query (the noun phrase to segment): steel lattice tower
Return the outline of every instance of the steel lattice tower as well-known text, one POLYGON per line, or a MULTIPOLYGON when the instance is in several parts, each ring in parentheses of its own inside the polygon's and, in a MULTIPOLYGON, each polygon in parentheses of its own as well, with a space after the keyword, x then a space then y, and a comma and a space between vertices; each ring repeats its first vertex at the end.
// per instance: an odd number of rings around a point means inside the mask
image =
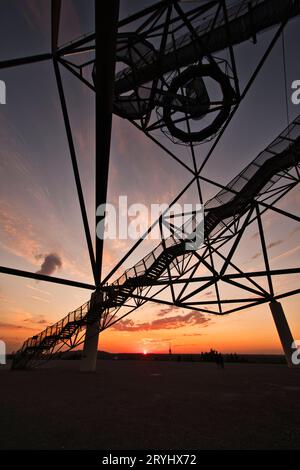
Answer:
MULTIPOLYGON (((53 63, 77 190, 88 251, 94 278, 93 285, 2 267, 0 272, 45 281, 86 288, 94 291, 89 301, 38 335, 28 339, 14 357, 13 368, 33 366, 53 357, 61 350, 72 349, 84 343, 83 370, 95 370, 99 332, 113 325, 148 301, 172 305, 216 315, 224 315, 268 302, 290 367, 293 339, 279 300, 298 293, 300 289, 275 293, 272 277, 300 273, 300 267, 272 270, 270 266, 262 218, 265 211, 274 211, 288 220, 300 221, 300 217, 276 207, 277 203, 300 182, 300 116, 291 123, 238 175, 226 187, 204 176, 204 169, 239 107, 251 88, 289 20, 300 14, 300 0, 211 1, 189 8, 178 0, 163 0, 122 20, 118 20, 119 0, 109 0, 103 9, 100 0, 95 0, 95 31, 60 47, 58 43, 60 20, 61 0, 52 0, 52 48, 51 53, 0 62, 0 68, 15 67, 50 59, 53 63), (167 240, 163 237, 158 247, 112 282, 112 277, 144 239, 140 239, 106 276, 102 277, 103 239, 91 236, 67 105, 60 71, 63 66, 94 92, 96 105, 95 208, 106 202, 112 121, 113 113, 129 121, 162 149, 190 175, 191 179, 170 204, 170 209, 192 185, 196 184, 199 203, 204 204, 204 243, 196 250, 190 249, 186 240, 174 233, 167 240), (248 40, 259 41, 259 34, 268 28, 274 28, 274 34, 247 83, 241 90, 234 46, 248 40), (257 224, 265 270, 245 273, 233 260, 247 227, 257 224), (214 198, 204 202, 201 186, 204 182, 214 185, 219 190, 214 198), (219 288, 220 282, 232 286, 241 294, 236 298, 223 298, 219 288), (182 161, 175 152, 179 145, 185 145, 191 156, 191 166, 182 161), (215 289, 216 299, 208 301, 200 296, 210 285, 215 289), (213 81, 220 91, 218 96, 211 95, 207 80, 213 81), (169 147, 157 137, 157 131, 168 137, 169 147), (210 150, 204 155, 202 143, 211 142, 210 150), (205 276, 198 273, 202 265, 210 272, 205 276), (260 279, 267 279, 267 289, 260 284, 260 279), (123 68, 115 73, 116 63, 123 64, 123 68), (228 60, 224 59, 219 51, 227 51, 228 60), (164 299, 167 291, 170 299, 164 299)), ((161 228, 162 218, 155 221, 161 228)), ((189 221, 195 224, 195 213, 189 221)))

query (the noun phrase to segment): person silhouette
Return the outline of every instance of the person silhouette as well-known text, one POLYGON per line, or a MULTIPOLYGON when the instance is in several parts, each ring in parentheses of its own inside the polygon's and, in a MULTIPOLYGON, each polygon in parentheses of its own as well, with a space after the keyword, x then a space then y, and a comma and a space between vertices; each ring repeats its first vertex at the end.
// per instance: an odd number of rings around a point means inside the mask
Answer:
POLYGON ((224 359, 222 353, 219 353, 218 356, 218 363, 220 367, 220 368, 224 369, 224 359))

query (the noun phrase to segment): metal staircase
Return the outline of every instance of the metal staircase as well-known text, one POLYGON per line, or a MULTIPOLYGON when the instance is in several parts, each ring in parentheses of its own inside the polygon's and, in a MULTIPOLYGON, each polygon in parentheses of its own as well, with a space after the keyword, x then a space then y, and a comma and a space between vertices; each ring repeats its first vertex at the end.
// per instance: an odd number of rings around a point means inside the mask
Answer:
MULTIPOLYGON (((115 75, 115 95, 119 96, 132 90, 133 84, 137 87, 154 80, 157 75, 157 68, 164 74, 174 70, 178 67, 187 66, 199 60, 199 56, 215 53, 224 49, 230 45, 236 45, 252 38, 257 34, 287 19, 300 15, 300 4, 299 0, 235 0, 226 2, 227 6, 228 25, 221 14, 212 32, 210 28, 214 20, 214 14, 204 16, 199 25, 195 24, 195 40, 190 30, 176 39, 176 44, 172 41, 167 44, 164 56, 160 60, 158 66, 158 51, 148 51, 147 58, 138 56, 133 66, 125 68, 115 75)), ((213 1, 210 6, 215 6, 213 1)))
MULTIPOLYGON (((159 278, 171 263, 174 258, 185 253, 185 243, 170 237, 167 241, 169 245, 165 250, 162 243, 132 268, 126 271, 122 276, 109 286, 105 286, 100 296, 91 297, 91 300, 79 308, 71 312, 59 322, 47 328, 38 335, 28 339, 14 357, 12 367, 14 369, 25 369, 29 364, 33 366, 41 360, 49 358, 53 353, 58 344, 62 344, 66 343, 80 331, 85 328, 88 323, 93 323, 100 320, 105 311, 106 315, 112 315, 114 310, 125 304, 135 289, 143 284, 148 285, 159 278), (144 266, 144 271, 141 271, 141 266, 144 266)), ((106 328, 100 321, 99 326, 100 331, 106 328)))
MULTIPOLYGON (((60 321, 44 330, 40 334, 27 339, 20 350, 14 356, 12 368, 17 369, 33 366, 42 359, 50 358, 57 350, 58 345, 67 345, 70 350, 72 346, 72 338, 85 329, 88 323, 99 322, 99 330, 101 331, 107 327, 107 323, 101 319, 108 318, 130 299, 133 293, 138 287, 149 286, 161 277, 175 259, 188 253, 186 241, 172 236, 163 241, 151 252, 131 268, 125 271, 122 276, 109 286, 103 286, 101 292, 93 293, 90 301, 70 313, 60 321)), ((210 237, 220 229, 223 220, 228 218, 241 217, 254 201, 282 177, 284 171, 300 163, 300 115, 251 163, 230 183, 205 205, 206 215, 204 223, 204 232, 205 238, 210 237)))

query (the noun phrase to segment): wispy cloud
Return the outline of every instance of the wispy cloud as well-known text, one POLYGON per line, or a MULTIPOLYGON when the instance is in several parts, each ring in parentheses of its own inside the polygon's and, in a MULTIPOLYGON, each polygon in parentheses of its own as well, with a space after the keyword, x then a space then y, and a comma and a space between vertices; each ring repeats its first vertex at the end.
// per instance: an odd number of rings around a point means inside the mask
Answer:
POLYGON ((37 296, 29 296, 27 297, 33 300, 40 301, 47 303, 50 303, 49 299, 47 299, 37 296))
MULTIPOLYGON (((271 249, 282 244, 285 241, 280 239, 275 241, 274 241, 270 243, 267 245, 267 249, 271 249)), ((262 256, 262 252, 257 252, 250 258, 253 260, 254 260, 262 256)))
POLYGON ((1 238, 0 245, 6 250, 25 259, 31 263, 35 263, 35 256, 40 250, 40 244, 39 239, 33 228, 33 227, 28 217, 18 213, 17 209, 14 210, 8 203, 2 202, 0 204, 0 216, 1 224, 0 228, 1 232, 1 238))
POLYGON ((51 293, 39 288, 35 286, 33 286, 29 284, 27 284, 26 287, 32 290, 36 291, 41 294, 47 295, 48 296, 52 296, 52 294, 51 293))
POLYGON ((174 312, 174 311, 178 311, 178 307, 172 306, 167 306, 169 307, 164 307, 160 309, 157 313, 157 316, 160 317, 165 317, 165 316, 170 314, 174 312))
POLYGON ((300 231, 300 226, 298 226, 292 230, 289 234, 289 237, 293 237, 292 236, 300 231))
POLYGON ((267 248, 270 249, 279 245, 283 243, 283 240, 279 240, 272 242, 267 245, 267 248))
POLYGON ((25 324, 18 324, 7 322, 0 321, 0 327, 1 329, 10 330, 26 330, 35 331, 36 329, 35 327, 25 326, 23 325, 25 324))
POLYGON ((22 322, 29 323, 38 325, 43 324, 49 324, 50 322, 42 314, 40 315, 36 315, 28 314, 28 316, 22 320, 24 321, 22 322))
POLYGON ((296 253, 300 250, 300 245, 297 246, 279 255, 272 258, 271 259, 270 261, 277 261, 288 257, 295 254, 296 253))
MULTIPOLYGON (((40 31, 44 35, 44 39, 50 41, 50 29, 49 25, 51 20, 50 13, 50 7, 46 3, 39 0, 27 0, 26 4, 20 9, 23 14, 25 19, 30 27, 31 27, 33 31, 40 31)), ((46 46, 46 40, 45 43, 46 46)))
POLYGON ((152 345, 156 346, 157 345, 164 345, 170 343, 172 340, 172 338, 162 338, 164 339, 148 338, 147 337, 142 339, 142 343, 146 346, 147 345, 153 346, 152 345))
POLYGON ((181 336, 192 337, 198 336, 202 336, 205 334, 203 333, 193 333, 189 334, 184 334, 181 336))
MULTIPOLYGON (((88 271, 85 268, 86 264, 81 265, 76 259, 72 258, 72 254, 67 252, 61 244, 57 247, 61 253, 58 256, 55 252, 49 251, 52 247, 56 250, 55 244, 51 240, 50 235, 48 240, 42 234, 43 225, 38 226, 31 221, 32 220, 16 207, 7 202, 2 201, 0 204, 0 247, 6 251, 21 258, 35 267, 38 261, 43 257, 43 261, 38 273, 52 275, 56 269, 63 267, 68 274, 76 276, 76 278, 87 280, 88 271), (40 255, 46 252, 46 254, 40 255)), ((82 257, 86 256, 86 251, 82 250, 82 257)))

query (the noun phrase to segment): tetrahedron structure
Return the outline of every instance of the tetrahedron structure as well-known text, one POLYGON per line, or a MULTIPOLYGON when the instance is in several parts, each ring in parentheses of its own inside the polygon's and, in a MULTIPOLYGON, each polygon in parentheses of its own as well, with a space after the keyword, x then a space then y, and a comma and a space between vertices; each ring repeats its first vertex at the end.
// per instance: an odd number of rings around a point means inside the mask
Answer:
MULTIPOLYGON (((293 339, 279 300, 298 293, 299 289, 280 291, 274 290, 273 277, 299 274, 300 266, 276 270, 270 267, 267 244, 264 236, 263 214, 267 211, 274 211, 286 220, 300 221, 299 217, 278 207, 277 203, 299 183, 300 143, 300 116, 295 119, 264 149, 227 185, 222 185, 204 175, 204 169, 238 109, 251 88, 288 22, 300 14, 300 0, 210 1, 190 4, 176 0, 161 1, 122 20, 118 20, 119 0, 110 0, 104 14, 100 2, 95 2, 95 31, 62 46, 57 43, 60 20, 61 0, 52 0, 52 50, 48 57, 40 56, 17 59, 0 64, 1 68, 48 59, 53 61, 89 254, 94 277, 94 286, 2 267, 1 272, 91 289, 93 293, 89 301, 37 335, 28 339, 14 357, 13 369, 36 366, 66 350, 75 348, 84 343, 82 370, 95 370, 99 333, 120 321, 148 301, 166 304, 216 315, 223 315, 269 302, 288 363, 292 367, 293 339), (96 112, 96 207, 106 202, 112 113, 129 121, 162 149, 192 178, 169 205, 170 209, 194 184, 197 190, 197 201, 204 207, 204 220, 199 221, 195 213, 190 215, 191 233, 200 233, 203 240, 199 245, 191 244, 192 237, 178 236, 178 226, 168 238, 163 237, 157 247, 112 282, 113 277, 143 240, 143 236, 103 279, 102 269, 103 240, 96 237, 94 246, 89 227, 61 74, 62 66, 95 92, 96 112), (260 33, 272 28, 273 35, 245 84, 241 88, 235 46, 247 41, 260 42, 260 33), (264 267, 261 271, 245 271, 239 266, 238 252, 248 227, 257 225, 264 267), (214 185, 216 195, 204 202, 202 188, 203 183, 214 185), (191 157, 185 162, 176 150, 184 146, 191 157), (222 285, 231 286, 232 298, 222 294, 222 285), (204 296, 207 289, 214 290, 215 296, 212 300, 204 296)), ((169 217, 167 211, 155 223, 161 227, 163 217, 169 217)))

